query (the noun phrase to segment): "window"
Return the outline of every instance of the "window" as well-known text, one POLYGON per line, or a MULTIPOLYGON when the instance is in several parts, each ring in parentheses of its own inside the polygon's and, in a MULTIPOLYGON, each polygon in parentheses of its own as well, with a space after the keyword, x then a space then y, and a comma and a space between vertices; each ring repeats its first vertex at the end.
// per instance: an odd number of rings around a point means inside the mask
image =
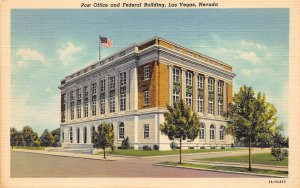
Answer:
POLYGON ((213 99, 209 99, 208 102, 208 112, 209 114, 213 114, 213 99))
POLYGON ((95 135, 95 126, 92 126, 91 133, 91 139, 92 143, 93 143, 95 135))
POLYGON ((120 111, 122 111, 126 110, 126 94, 121 94, 120 97, 120 111))
POLYGON ((149 96, 149 91, 144 91, 144 105, 149 105, 150 101, 149 96))
POLYGON ((87 98, 88 98, 88 86, 85 86, 84 89, 84 97, 87 98))
POLYGON ((110 108, 110 113, 115 112, 115 97, 113 96, 114 97, 110 97, 109 100, 110 100, 109 102, 110 106, 109 104, 110 108))
POLYGON ((80 143, 80 128, 78 126, 77 131, 77 143, 80 143))
POLYGON ((187 106, 191 107, 192 105, 192 94, 186 94, 186 102, 187 106))
POLYGON ((100 100, 100 114, 105 114, 105 99, 104 98, 100 100))
POLYGON ((179 94, 180 94, 179 91, 173 91, 173 102, 179 102, 180 99, 179 94))
POLYGON ((120 123, 119 128, 119 139, 124 139, 124 123, 122 123, 124 122, 120 123))
POLYGON ((81 118, 81 103, 78 103, 77 106, 77 118, 81 118))
POLYGON ((96 116, 96 101, 97 100, 93 99, 92 104, 92 116, 96 116))
POLYGON ((192 73, 187 71, 186 74, 186 85, 188 86, 192 86, 192 73))
POLYGON ((210 127, 210 139, 213 140, 215 139, 215 126, 212 124, 210 127))
POLYGON ((173 71, 173 81, 179 83, 180 83, 179 78, 180 73, 180 69, 178 68, 174 68, 173 71))
POLYGON ((75 111, 74 113, 75 109, 74 96, 74 91, 71 91, 70 94, 70 99, 71 113, 71 117, 70 117, 72 121, 74 118, 75 111))
POLYGON ((123 87, 121 86, 126 86, 126 72, 122 72, 124 73, 120 73, 120 86, 123 87))
POLYGON ((201 123, 200 130, 200 135, 199 136, 201 140, 205 139, 205 124, 203 123, 201 123))
POLYGON ((88 110, 88 102, 85 102, 84 107, 84 117, 88 117, 88 113, 89 115, 88 110))
POLYGON ((96 95, 96 90, 97 92, 96 87, 96 83, 92 83, 92 95, 96 95))
POLYGON ((202 96, 198 96, 197 99, 197 112, 199 112, 203 113, 203 97, 202 96))
POLYGON ((145 124, 144 127, 144 139, 149 139, 149 124, 145 124))
POLYGON ((218 100, 218 115, 222 115, 222 105, 223 107, 222 102, 221 100, 218 100))
POLYGON ((73 143, 73 131, 71 126, 69 132, 69 137, 70 143, 73 143))
POLYGON ((223 90, 223 82, 222 81, 218 81, 218 94, 222 94, 223 90))
POLYGON ((209 78, 208 81, 208 91, 213 91, 213 79, 209 78))
POLYGON ((225 134, 225 128, 222 124, 220 127, 220 140, 224 140, 225 134))
POLYGON ((74 101, 74 91, 70 91, 70 101, 74 101))
POLYGON ((109 81, 110 79, 110 90, 114 90, 115 88, 115 76, 111 76, 113 77, 110 77, 109 81))
POLYGON ((203 87, 204 77, 200 75, 197 76, 198 84, 198 89, 203 89, 203 87))
POLYGON ((76 92, 77 94, 77 100, 81 100, 81 88, 78 88, 76 92))
POLYGON ((145 66, 144 67, 144 80, 151 78, 150 77, 150 67, 151 66, 147 65, 145 66))
POLYGON ((100 92, 105 92, 105 79, 101 79, 103 80, 100 80, 100 92))
POLYGON ((83 131, 84 131, 83 137, 84 135, 83 139, 83 142, 86 143, 87 143, 87 127, 84 127, 83 131))
POLYGON ((64 132, 62 132, 62 141, 64 141, 64 132))

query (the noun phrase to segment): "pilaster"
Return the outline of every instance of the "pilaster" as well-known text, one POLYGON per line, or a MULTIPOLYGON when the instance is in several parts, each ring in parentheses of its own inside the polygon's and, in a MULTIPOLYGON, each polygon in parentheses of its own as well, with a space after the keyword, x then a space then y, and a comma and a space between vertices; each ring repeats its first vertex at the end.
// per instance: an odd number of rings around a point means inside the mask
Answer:
POLYGON ((175 67, 171 64, 168 65, 169 71, 169 105, 172 106, 173 106, 173 67, 175 67))
POLYGON ((218 82, 219 80, 215 78, 214 81, 214 115, 217 116, 218 114, 218 82))
POLYGON ((208 80, 209 76, 205 75, 204 78, 204 88, 203 90, 204 94, 203 105, 204 107, 203 112, 206 116, 208 113, 208 80))
POLYGON ((183 101, 186 101, 186 69, 184 68, 180 69, 182 70, 181 73, 181 77, 182 79, 181 84, 182 88, 181 86, 182 89, 182 93, 181 91, 182 94, 182 97, 183 101))

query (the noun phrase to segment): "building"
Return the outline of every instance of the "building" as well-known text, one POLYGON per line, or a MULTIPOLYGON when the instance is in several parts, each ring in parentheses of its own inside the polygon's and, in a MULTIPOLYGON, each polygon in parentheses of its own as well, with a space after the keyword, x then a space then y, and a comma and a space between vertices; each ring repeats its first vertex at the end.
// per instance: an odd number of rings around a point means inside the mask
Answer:
POLYGON ((161 150, 170 149, 170 140, 160 132, 159 127, 164 120, 163 114, 166 109, 166 105, 183 98, 199 115, 201 122, 201 130, 198 138, 191 142, 184 141, 183 148, 190 148, 230 146, 233 142, 232 137, 224 133, 226 122, 223 115, 232 99, 232 80, 235 75, 231 66, 220 61, 171 42, 159 37, 155 37, 140 44, 134 44, 100 61, 94 63, 64 78, 61 82, 61 124, 61 138, 62 146, 66 148, 83 148, 92 147, 92 133, 101 122, 109 122, 114 125, 115 145, 119 148, 123 139, 128 136, 132 147, 139 150, 145 145, 158 145, 161 150))

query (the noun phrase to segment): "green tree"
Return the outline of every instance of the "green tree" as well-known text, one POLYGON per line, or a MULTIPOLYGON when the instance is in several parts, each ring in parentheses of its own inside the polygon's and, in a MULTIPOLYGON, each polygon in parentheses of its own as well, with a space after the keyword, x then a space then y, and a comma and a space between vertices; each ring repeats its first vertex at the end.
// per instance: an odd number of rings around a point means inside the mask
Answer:
POLYGON ((48 130, 49 129, 45 129, 40 138, 40 145, 43 146, 47 147, 52 145, 54 141, 54 139, 52 135, 48 130))
POLYGON ((53 139, 53 143, 52 146, 57 147, 59 146, 60 142, 60 128, 56 128, 58 129, 55 129, 51 131, 51 136, 52 134, 54 141, 53 139))
POLYGON ((38 139, 38 134, 35 132, 33 130, 30 126, 26 125, 28 126, 24 126, 22 130, 22 135, 23 141, 25 146, 32 146, 34 141, 38 139))
POLYGON ((230 104, 228 112, 228 127, 226 128, 226 132, 234 136, 238 141, 243 143, 247 143, 248 147, 249 155, 249 171, 252 171, 251 164, 251 148, 252 144, 257 144, 263 140, 267 138, 273 138, 269 135, 272 135, 275 123, 276 123, 276 111, 275 107, 271 104, 266 102, 265 94, 258 93, 255 97, 255 93, 252 88, 244 85, 240 89, 238 93, 234 94, 233 100, 232 104, 230 104))
POLYGON ((114 144, 113 146, 114 141, 114 137, 113 126, 114 125, 104 122, 97 127, 97 131, 94 132, 93 147, 99 149, 99 148, 103 149, 104 153, 104 157, 106 160, 106 148, 110 147, 113 151, 114 149, 114 144))
POLYGON ((19 146, 23 144, 22 137, 22 136, 21 132, 14 128, 10 128, 10 144, 13 150, 13 146, 19 146))
POLYGON ((160 129, 163 134, 167 135, 170 140, 179 139, 180 157, 179 163, 181 164, 182 160, 181 152, 182 148, 182 140, 190 139, 192 141, 197 137, 200 129, 200 122, 197 113, 193 112, 191 108, 187 106, 183 100, 178 101, 180 102, 174 102, 174 106, 167 106, 168 111, 164 113, 164 119, 165 117, 164 123, 160 125, 160 129))

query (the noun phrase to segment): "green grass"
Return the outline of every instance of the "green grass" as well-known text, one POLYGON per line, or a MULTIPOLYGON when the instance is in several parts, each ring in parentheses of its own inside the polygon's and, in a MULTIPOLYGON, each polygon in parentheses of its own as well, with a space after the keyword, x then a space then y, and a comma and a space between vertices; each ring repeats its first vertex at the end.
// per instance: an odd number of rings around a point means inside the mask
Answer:
MULTIPOLYGON (((252 154, 251 157, 251 162, 254 164, 262 164, 269 165, 284 166, 288 166, 288 158, 286 158, 282 161, 277 161, 275 157, 274 157, 269 153, 261 153, 257 154, 252 154)), ((243 155, 239 156, 221 157, 198 159, 199 160, 205 161, 222 162, 231 162, 244 163, 248 163, 248 155, 243 155)))
POLYGON ((251 173, 258 174, 271 175, 288 176, 288 172, 286 171, 270 170, 264 169, 260 169, 252 168, 252 171, 249 171, 248 168, 240 167, 222 166, 208 165, 202 164, 198 164, 184 163, 180 164, 176 162, 164 162, 160 164, 162 164, 185 167, 200 169, 220 170, 226 171, 239 172, 251 173))
MULTIPOLYGON (((129 149, 127 150, 123 149, 119 149, 114 151, 109 151, 108 154, 116 155, 133 156, 141 157, 150 156, 170 155, 172 155, 179 154, 179 150, 169 150, 165 151, 149 150, 151 151, 139 150, 129 149)), ((190 149, 182 150, 182 154, 195 153, 214 152, 218 152, 231 151, 242 150, 240 149, 234 149, 228 148, 230 149, 190 149)))
POLYGON ((14 146, 13 149, 21 149, 34 150, 44 150, 44 147, 37 147, 23 146, 14 146))

